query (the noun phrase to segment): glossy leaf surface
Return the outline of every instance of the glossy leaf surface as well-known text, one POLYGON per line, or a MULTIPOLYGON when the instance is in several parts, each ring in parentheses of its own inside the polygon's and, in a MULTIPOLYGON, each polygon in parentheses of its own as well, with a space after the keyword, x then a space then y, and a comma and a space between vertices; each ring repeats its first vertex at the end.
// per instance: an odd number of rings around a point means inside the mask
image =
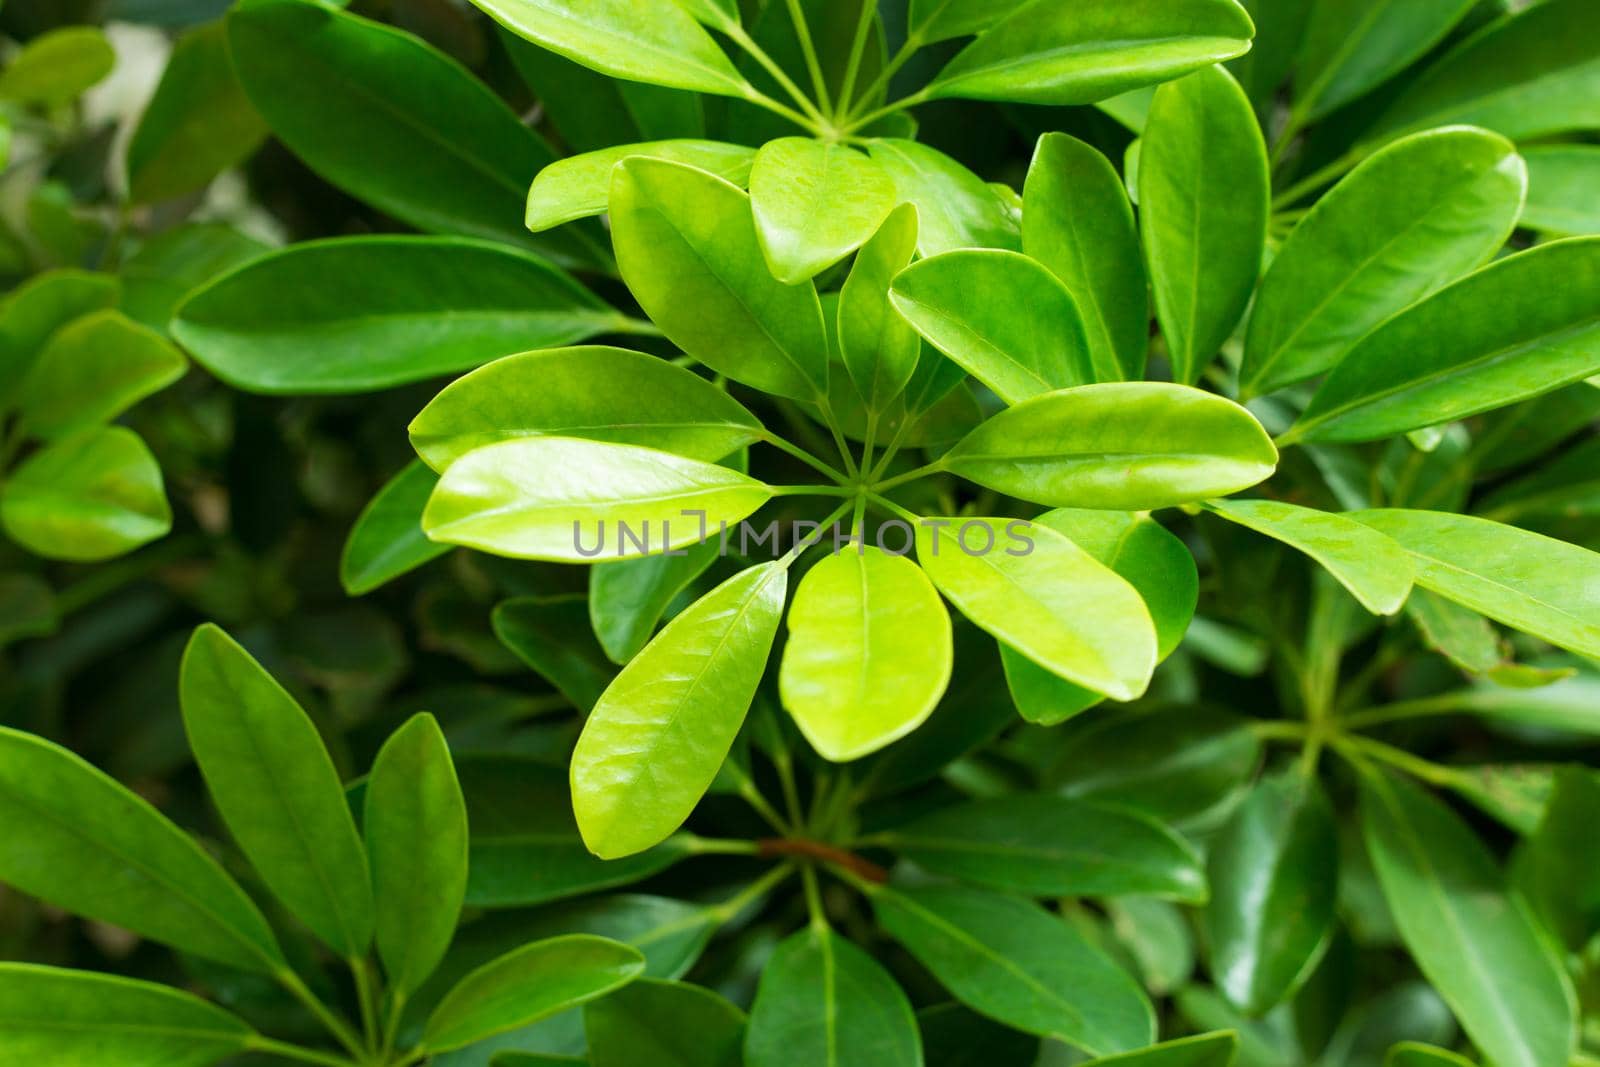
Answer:
POLYGON ((1557 235, 1589 235, 1600 233, 1600 209, 1591 193, 1600 181, 1600 146, 1584 145, 1556 145, 1528 149, 1523 154, 1529 170, 1529 194, 1521 219, 1522 226, 1557 235))
POLYGON ((110 309, 81 317, 53 333, 22 384, 20 403, 25 430, 44 439, 55 439, 110 421, 142 399, 181 379, 188 365, 182 354, 158 334, 110 309))
POLYGON ((758 236, 769 267, 779 281, 791 286, 810 279, 866 243, 896 204, 896 191, 892 178, 872 159, 848 145, 824 143, 810 138, 790 137, 769 142, 759 151, 750 174, 750 195, 758 236))
POLYGON ((613 169, 626 158, 643 157, 693 166, 741 187, 747 184, 757 151, 746 146, 703 140, 679 139, 608 147, 561 160, 544 167, 534 179, 528 193, 524 223, 530 230, 540 231, 581 218, 601 214, 608 210, 613 169))
POLYGON ((873 237, 862 247, 841 290, 838 315, 839 351, 856 389, 870 410, 883 411, 905 388, 915 372, 921 349, 920 337, 891 304, 890 291, 894 278, 908 266, 916 252, 919 223, 916 205, 904 204, 894 210, 883 222, 873 237))
POLYGON ((36 554, 48 558, 87 562, 112 558, 163 536, 171 529, 172 517, 157 462, 140 437, 124 427, 112 426, 89 430, 52 444, 30 456, 10 473, 0 490, 0 523, 9 537, 36 554))
POLYGON ((915 204, 919 218, 918 249, 926 257, 963 248, 995 248, 1016 251, 1022 247, 1018 227, 997 193, 963 165, 935 149, 906 139, 878 138, 869 145, 870 155, 892 176, 899 201, 915 204))
POLYGON ((1473 5, 1471 0, 1436 0, 1424 4, 1402 0, 1376 0, 1367 4, 1350 0, 1321 0, 1313 5, 1300 55, 1294 106, 1298 121, 1317 120, 1371 91, 1418 59, 1442 39, 1473 5))

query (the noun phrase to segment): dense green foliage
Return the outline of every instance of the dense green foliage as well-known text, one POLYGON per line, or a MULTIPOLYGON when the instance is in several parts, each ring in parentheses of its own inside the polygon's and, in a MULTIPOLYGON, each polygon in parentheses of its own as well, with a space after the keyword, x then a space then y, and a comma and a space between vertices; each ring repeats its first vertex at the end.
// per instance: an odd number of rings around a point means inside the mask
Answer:
POLYGON ((310 1063, 333 1067, 1068 1067, 1591 1067, 1600 1062, 1600 848, 1600 7, 1591 0, 435 0, 3 0, 0 157, 0 836, 0 1060, 49 1067, 310 1063))

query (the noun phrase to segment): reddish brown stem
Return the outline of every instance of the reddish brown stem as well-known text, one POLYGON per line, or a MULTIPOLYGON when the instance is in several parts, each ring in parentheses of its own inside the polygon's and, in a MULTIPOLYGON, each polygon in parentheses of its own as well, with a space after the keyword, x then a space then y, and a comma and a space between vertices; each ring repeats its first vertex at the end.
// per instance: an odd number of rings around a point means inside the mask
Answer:
POLYGON ((786 857, 803 857, 837 865, 868 881, 879 884, 888 882, 888 871, 856 854, 813 840, 801 838, 767 838, 757 841, 758 855, 765 858, 786 857))

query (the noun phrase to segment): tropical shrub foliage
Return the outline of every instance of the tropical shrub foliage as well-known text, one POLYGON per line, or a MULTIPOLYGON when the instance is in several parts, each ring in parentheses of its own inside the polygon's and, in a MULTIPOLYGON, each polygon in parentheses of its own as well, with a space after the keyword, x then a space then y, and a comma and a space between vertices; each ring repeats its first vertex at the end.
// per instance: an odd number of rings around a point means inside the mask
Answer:
POLYGON ((1600 8, 1590 0, 383 0, 7 0, 0 91, 0 272, 0 749, 0 1060, 39 1064, 702 1067, 1228 1067, 1576 1067, 1600 1063, 1600 443, 1600 8))

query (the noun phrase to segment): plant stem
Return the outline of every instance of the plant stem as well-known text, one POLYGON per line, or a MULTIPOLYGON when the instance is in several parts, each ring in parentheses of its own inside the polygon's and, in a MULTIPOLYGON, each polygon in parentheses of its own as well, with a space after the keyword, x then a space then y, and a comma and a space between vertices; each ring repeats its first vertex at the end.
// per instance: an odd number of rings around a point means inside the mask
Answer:
POLYGON ((797 865, 791 861, 776 866, 726 900, 707 909, 722 922, 730 922, 753 903, 767 895, 796 871, 797 865))
POLYGON ((826 394, 819 394, 817 403, 826 425, 833 437, 834 443, 843 461, 845 470, 850 480, 856 479, 860 473, 856 465, 854 457, 832 408, 831 402, 826 394))
POLYGON ((795 780, 792 760, 786 748, 773 755, 772 759, 780 784, 791 825, 798 826, 803 823, 803 813, 795 780))
POLYGON ((743 98, 747 102, 776 114, 794 123, 817 137, 824 137, 824 128, 820 123, 768 96, 752 86, 748 86, 743 98))
POLYGON ((249 1050, 326 1067, 351 1067, 352 1061, 344 1057, 305 1048, 276 1040, 260 1035, 253 1035, 247 1046, 249 1050))
POLYGON ((860 118, 851 120, 844 130, 845 134, 852 134, 871 125, 881 119, 923 103, 927 98, 927 90, 923 89, 913 94, 869 112, 860 118))
POLYGON ((922 48, 923 43, 918 35, 911 34, 902 47, 867 88, 861 94, 845 118, 849 124, 858 113, 871 107, 871 101, 881 92, 887 89, 893 78, 911 57, 922 48))
POLYGON ((1363 730, 1407 719, 1460 712, 1463 693, 1451 693, 1438 696, 1394 703, 1361 710, 1344 717, 1344 725, 1350 730, 1363 730))
POLYGON ((376 1051, 380 1042, 380 1028, 378 1014, 376 985, 368 963, 364 958, 354 957, 348 963, 354 979, 361 1017, 362 1027, 367 1039, 366 1043, 369 1051, 376 1051))
POLYGON ((942 472, 944 469, 942 460, 937 460, 924 466, 881 482, 875 482, 872 486, 872 491, 876 493, 885 492, 900 485, 942 472))
MULTIPOLYGON (((825 117, 781 68, 749 35, 740 25, 734 24, 726 28, 729 38, 756 61, 795 102, 817 128, 816 132, 820 135, 822 127, 827 125, 825 117)), ((777 106, 782 107, 751 85, 749 92, 777 106)), ((753 97, 747 96, 753 103, 757 102, 753 97)))
POLYGON ((811 927, 819 932, 830 929, 820 891, 814 865, 806 864, 800 867, 811 927))
POLYGON ((1295 203, 1309 193, 1329 184, 1352 169, 1366 157, 1366 152, 1358 147, 1354 149, 1299 181, 1274 197, 1272 201, 1272 209, 1276 211, 1295 203))
POLYGON ((293 970, 285 968, 275 973, 275 977, 280 984, 305 1006, 359 1063, 365 1058, 366 1053, 352 1027, 311 992, 293 970))
POLYGON ((851 479, 837 469, 808 451, 775 434, 765 431, 759 440, 779 449, 841 485, 847 484, 851 479))
POLYGON ((833 108, 825 77, 823 73, 807 19, 801 7, 800 0, 786 0, 791 20, 794 26, 812 82, 819 109, 824 115, 832 113, 833 108))
POLYGON ((877 4, 865 1, 861 3, 859 17, 835 111, 836 121, 845 118, 854 107, 852 98, 856 85, 866 46, 877 11, 877 4))
POLYGON ((875 503, 915 526, 920 520, 920 516, 904 508, 876 492, 871 492, 867 496, 875 503))
POLYGON ((811 496, 840 497, 852 497, 856 495, 856 490, 847 486, 814 485, 798 485, 776 486, 770 487, 773 497, 811 496))
POLYGON ((394 1052, 400 1026, 402 1022, 406 998, 405 993, 398 987, 391 990, 389 1010, 383 1029, 380 1054, 385 1063, 391 1058, 394 1052))
POLYGON ((751 840, 705 838, 686 833, 681 836, 690 853, 698 855, 760 855, 759 842, 751 840))
POLYGON ((1440 787, 1450 787, 1461 782, 1461 776, 1450 768, 1416 756, 1402 750, 1371 739, 1346 735, 1332 738, 1331 747, 1349 757, 1352 753, 1388 764, 1428 783, 1440 787))

